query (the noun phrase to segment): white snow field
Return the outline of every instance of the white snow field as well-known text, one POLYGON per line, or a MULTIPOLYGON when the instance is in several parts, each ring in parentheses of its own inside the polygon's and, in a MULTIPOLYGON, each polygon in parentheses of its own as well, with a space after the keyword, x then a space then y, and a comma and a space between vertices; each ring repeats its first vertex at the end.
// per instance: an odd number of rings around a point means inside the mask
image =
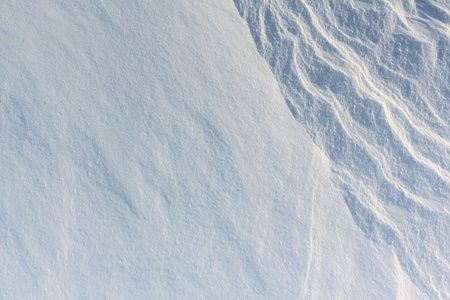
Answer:
POLYGON ((0 13, 0 299, 450 299, 450 210, 450 113, 450 9, 447 1, 418 1, 227 0, 217 1, 173 0, 45 0, 39 1, 1 0, 0 13))

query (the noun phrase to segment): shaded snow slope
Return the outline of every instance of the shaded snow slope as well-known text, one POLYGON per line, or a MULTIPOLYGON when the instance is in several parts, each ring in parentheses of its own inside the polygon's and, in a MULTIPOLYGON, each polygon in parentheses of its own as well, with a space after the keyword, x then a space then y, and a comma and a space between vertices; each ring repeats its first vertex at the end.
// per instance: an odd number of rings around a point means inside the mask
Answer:
POLYGON ((343 198, 333 186, 330 162, 292 115, 266 62, 258 54, 251 35, 231 0, 218 4, 207 4, 194 1, 63 1, 49 0, 38 3, 15 1, 0 1, 0 135, 1 143, 0 180, 0 299, 332 299, 421 299, 426 298, 411 282, 395 247, 372 242, 355 224, 343 198))
POLYGON ((330 159, 333 177, 356 224, 375 245, 390 245, 402 268, 415 285, 434 299, 448 299, 450 295, 450 219, 449 210, 450 188, 450 30, 450 7, 448 1, 355 1, 277 0, 271 1, 233 0, 241 15, 247 22, 259 52, 268 62, 294 117, 305 127, 314 141, 330 159))

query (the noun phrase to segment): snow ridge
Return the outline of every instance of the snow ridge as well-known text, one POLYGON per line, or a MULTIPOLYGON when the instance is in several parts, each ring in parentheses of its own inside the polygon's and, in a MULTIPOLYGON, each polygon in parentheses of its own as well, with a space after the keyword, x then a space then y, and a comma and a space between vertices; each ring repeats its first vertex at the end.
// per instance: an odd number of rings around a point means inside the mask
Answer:
POLYGON ((265 58, 277 80, 287 103, 296 120, 305 126, 313 140, 326 154, 332 163, 333 177, 357 226, 375 243, 392 247, 402 268, 408 275, 413 283, 432 298, 446 299, 450 297, 450 244, 449 240, 450 224, 449 204, 450 194, 450 30, 450 9, 443 1, 344 1, 337 6, 333 1, 285 0, 234 0, 239 13, 247 22, 259 53, 265 58))

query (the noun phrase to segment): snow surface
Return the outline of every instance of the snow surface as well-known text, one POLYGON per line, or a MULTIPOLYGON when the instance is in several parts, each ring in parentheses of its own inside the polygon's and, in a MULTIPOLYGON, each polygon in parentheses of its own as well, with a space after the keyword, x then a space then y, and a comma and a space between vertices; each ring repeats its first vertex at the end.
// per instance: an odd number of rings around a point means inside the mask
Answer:
POLYGON ((449 299, 449 148, 449 10, 447 2, 413 1, 405 3, 347 1, 339 8, 321 1, 215 1, 173 0, 129 1, 47 0, 41 1, 5 0, 0 2, 0 291, 0 299, 437 299, 449 299))

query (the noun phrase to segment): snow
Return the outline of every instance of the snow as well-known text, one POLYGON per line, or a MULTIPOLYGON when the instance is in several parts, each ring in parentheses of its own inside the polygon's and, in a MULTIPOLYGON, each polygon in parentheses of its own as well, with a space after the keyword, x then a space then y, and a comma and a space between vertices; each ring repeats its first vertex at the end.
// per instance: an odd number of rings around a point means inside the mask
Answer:
MULTIPOLYGON (((428 58, 421 52, 422 63, 416 67, 408 55, 401 64, 391 57, 386 64, 397 78, 411 81, 421 100, 410 104, 406 85, 375 76, 356 52, 354 62, 322 49, 320 55, 331 69, 363 70, 345 79, 346 89, 335 91, 327 83, 311 82, 313 75, 302 68, 320 69, 316 49, 298 48, 302 36, 280 35, 286 25, 277 21, 262 28, 249 16, 296 16, 282 1, 225 1, 208 3, 189 0, 115 1, 43 1, 39 3, 6 0, 0 3, 0 235, 0 299, 228 299, 444 299, 449 296, 448 239, 449 220, 448 103, 448 10, 444 4, 424 3, 424 13, 435 14, 436 19, 419 15, 421 10, 404 13, 403 19, 413 13, 433 26, 430 30, 410 20, 401 29, 423 39, 435 55, 428 58), (370 119, 386 126, 375 130, 363 116, 384 110, 383 119, 370 119), (306 101, 333 103, 334 111, 308 109, 306 101), (347 138, 326 131, 334 120, 341 120, 347 138), (433 84, 410 79, 423 69, 434 79, 433 84), (363 144, 366 156, 358 156, 351 146, 363 144)), ((340 54, 354 51, 350 42, 333 40, 340 54)), ((373 11, 386 13, 388 19, 400 10, 384 6, 373 11)), ((322 22, 321 9, 309 9, 317 14, 312 23, 322 22)), ((365 55, 376 61, 382 58, 369 51, 365 55)), ((318 29, 310 24, 295 30, 318 29)), ((392 43, 378 44, 387 49, 392 43)))

